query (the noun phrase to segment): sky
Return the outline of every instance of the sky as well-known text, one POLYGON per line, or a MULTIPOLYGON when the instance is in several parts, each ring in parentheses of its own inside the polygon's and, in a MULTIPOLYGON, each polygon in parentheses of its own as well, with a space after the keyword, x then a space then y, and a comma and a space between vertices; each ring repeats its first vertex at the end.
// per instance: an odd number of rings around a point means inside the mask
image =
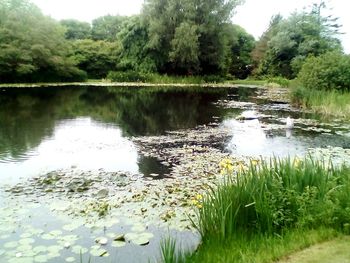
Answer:
MULTIPOLYGON (((109 14, 114 15, 131 15, 140 13, 143 0, 54 0, 32 0, 44 13, 58 20, 72 18, 82 21, 90 22, 94 19, 101 16, 109 14)), ((232 21, 246 29, 246 31, 258 39, 267 28, 269 24, 270 18, 274 15, 279 13, 286 17, 295 10, 302 10, 302 8, 309 5, 317 0, 246 0, 244 4, 238 7, 232 21)), ((339 17, 338 23, 343 25, 341 30, 344 34, 339 37, 341 39, 346 53, 350 53, 350 16, 348 13, 350 2, 343 0, 328 0, 328 6, 332 8, 331 13, 334 17, 339 17)))

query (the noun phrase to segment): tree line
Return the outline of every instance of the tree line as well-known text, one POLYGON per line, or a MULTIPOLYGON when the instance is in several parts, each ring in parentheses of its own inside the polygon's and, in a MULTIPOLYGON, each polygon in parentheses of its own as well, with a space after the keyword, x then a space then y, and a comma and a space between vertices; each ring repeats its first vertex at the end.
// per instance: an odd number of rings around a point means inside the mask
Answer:
POLYGON ((244 79, 251 75, 255 77, 280 76, 291 79, 296 77, 309 56, 319 56, 328 52, 342 53, 342 47, 337 37, 340 27, 337 23, 337 19, 323 14, 326 6, 324 1, 319 1, 309 8, 285 18, 279 15, 273 17, 268 28, 257 41, 241 27, 232 23, 231 19, 235 9, 244 1, 238 0, 146 0, 139 15, 127 17, 107 15, 93 20, 91 24, 71 19, 58 21, 43 15, 39 8, 27 0, 0 0, 0 82, 8 82, 69 81, 90 78, 105 78, 110 71, 127 72, 156 73, 172 75, 217 75, 244 79))

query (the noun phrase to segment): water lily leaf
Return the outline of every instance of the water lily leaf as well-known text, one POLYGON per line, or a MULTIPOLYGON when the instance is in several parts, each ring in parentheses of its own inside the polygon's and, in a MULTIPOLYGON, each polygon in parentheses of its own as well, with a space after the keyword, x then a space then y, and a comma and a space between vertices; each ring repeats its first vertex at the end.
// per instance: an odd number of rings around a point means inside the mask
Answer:
POLYGON ((145 232, 140 235, 146 238, 149 238, 150 239, 154 237, 154 234, 149 232, 145 232))
POLYGON ((73 243, 78 240, 78 236, 76 235, 67 235, 65 236, 61 236, 60 239, 62 241, 69 242, 73 243))
POLYGON ((125 243, 125 235, 123 234, 118 234, 120 235, 115 235, 113 239, 115 241, 124 241, 125 243))
POLYGON ((53 236, 58 236, 62 235, 62 231, 60 230, 52 230, 54 231, 50 231, 49 234, 53 236))
POLYGON ((22 245, 29 245, 34 243, 35 241, 35 239, 31 238, 24 238, 18 241, 18 243, 22 245))
POLYGON ((70 232, 80 227, 77 225, 71 224, 67 224, 69 225, 65 225, 61 228, 64 230, 70 232))
POLYGON ((1 249, 0 250, 0 255, 1 257, 4 253, 5 254, 6 251, 1 249))
POLYGON ((89 251, 88 250, 88 249, 79 245, 76 245, 72 247, 72 252, 76 254, 84 254, 89 251))
POLYGON ((27 233, 23 233, 19 236, 22 238, 28 238, 32 236, 34 234, 30 233, 26 232, 27 233))
POLYGON ((69 257, 64 260, 67 262, 74 262, 75 260, 75 258, 73 257, 69 257))
POLYGON ((100 249, 94 249, 90 251, 90 253, 92 256, 99 257, 105 257, 109 256, 108 252, 106 252, 108 251, 102 248, 98 248, 100 249))
POLYGON ((108 243, 108 239, 104 237, 99 237, 95 239, 95 242, 101 245, 106 245, 108 243))
POLYGON ((113 241, 111 245, 113 247, 123 247, 127 244, 126 243, 125 241, 120 241, 116 240, 118 241, 113 241))
POLYGON ((135 225, 130 229, 134 232, 142 232, 146 230, 145 226, 140 224, 136 224, 138 225, 135 225))
POLYGON ((24 244, 22 245, 21 245, 17 247, 17 251, 24 252, 30 251, 32 250, 32 246, 29 244, 24 244))
POLYGON ((35 256, 34 259, 35 262, 43 263, 48 261, 48 259, 47 255, 37 255, 39 256, 35 256))
POLYGON ((4 244, 4 248, 14 248, 18 246, 18 242, 16 241, 9 241, 11 242, 7 242, 4 244))
POLYGON ((125 235, 125 239, 129 241, 133 241, 132 240, 137 238, 139 236, 135 233, 128 233, 126 234, 125 235))
POLYGON ((41 237, 42 239, 47 240, 51 240, 55 239, 55 236, 54 236, 50 234, 43 234, 41 237))
POLYGON ((21 258, 11 258, 6 261, 9 263, 33 263, 34 261, 34 259, 29 257, 25 257, 21 258))
POLYGON ((39 245, 41 246, 37 246, 33 248, 33 252, 37 254, 44 252, 48 251, 47 250, 47 247, 45 246, 39 245))
POLYGON ((47 247, 47 251, 50 253, 57 253, 63 249, 61 246, 56 245, 52 245, 52 246, 47 247))
POLYGON ((94 245, 89 248, 92 250, 97 250, 101 248, 102 247, 98 245, 94 245))
POLYGON ((132 242, 137 245, 142 245, 140 246, 148 245, 149 243, 149 238, 148 238, 144 236, 140 236, 140 237, 133 239, 132 242))
POLYGON ((61 253, 56 252, 58 253, 54 252, 56 253, 53 252, 51 252, 47 254, 47 256, 48 260, 62 256, 59 254, 61 253))

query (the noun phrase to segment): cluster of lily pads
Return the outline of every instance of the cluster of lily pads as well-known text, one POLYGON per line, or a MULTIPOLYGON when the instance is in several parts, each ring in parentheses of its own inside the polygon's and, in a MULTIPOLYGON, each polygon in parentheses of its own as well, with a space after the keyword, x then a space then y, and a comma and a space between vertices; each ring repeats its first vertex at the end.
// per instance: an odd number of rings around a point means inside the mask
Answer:
MULTIPOLYGON (((181 233, 186 232, 196 235, 195 227, 197 211, 201 208, 202 198, 208 188, 214 187, 223 177, 222 170, 233 171, 243 169, 250 160, 246 157, 233 157, 223 151, 225 143, 230 140, 232 131, 227 127, 215 121, 207 125, 203 125, 190 129, 176 131, 160 136, 148 136, 131 138, 141 155, 155 158, 163 165, 168 167, 169 171, 164 179, 158 181, 158 174, 151 174, 152 178, 144 178, 142 174, 134 174, 122 172, 107 172, 102 169, 95 171, 82 171, 76 168, 55 171, 32 178, 16 185, 6 186, 4 189, 7 195, 0 209, 0 257, 7 262, 80 262, 80 256, 84 259, 109 257, 114 249, 120 250, 133 246, 140 248, 149 247, 159 239, 159 235, 170 230, 181 233), (39 227, 38 221, 44 219, 49 222, 40 222, 44 225, 39 227)), ((295 124, 301 129, 324 133, 333 132, 332 127, 314 120, 296 119, 295 124)), ((348 150, 340 148, 310 149, 311 153, 332 158, 339 155, 350 160, 350 154, 348 150)), ((263 111, 265 106, 260 106, 256 103, 246 103, 228 100, 223 100, 216 103, 222 107, 245 109, 258 109, 263 111)), ((265 124, 263 128, 269 130, 278 130, 284 127, 283 118, 278 118, 274 123, 265 124)), ((272 95, 267 91, 263 91, 256 96, 258 100, 272 95)), ((275 100, 284 102, 285 91, 276 94, 275 100)), ((276 109, 291 110, 290 106, 282 103, 276 109)), ((348 133, 350 129, 343 127, 342 133, 348 133)), ((273 116, 261 115, 260 118, 272 118, 273 116)))

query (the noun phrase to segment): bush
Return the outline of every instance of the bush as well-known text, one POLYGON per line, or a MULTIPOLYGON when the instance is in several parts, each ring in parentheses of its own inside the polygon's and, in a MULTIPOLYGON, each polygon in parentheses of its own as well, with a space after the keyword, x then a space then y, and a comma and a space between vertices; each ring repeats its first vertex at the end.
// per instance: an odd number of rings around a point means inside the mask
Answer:
POLYGON ((267 79, 267 83, 269 84, 273 84, 273 83, 277 84, 282 87, 289 87, 290 80, 287 79, 282 77, 271 77, 267 79))
POLYGON ((150 75, 145 74, 134 71, 128 71, 124 72, 118 71, 109 72, 107 78, 115 82, 151 82, 152 80, 150 75))
POLYGON ((338 52, 329 52, 317 57, 309 57, 305 62, 300 71, 298 75, 298 79, 302 85, 306 88, 310 89, 337 90, 350 90, 350 56, 342 54, 338 52))

